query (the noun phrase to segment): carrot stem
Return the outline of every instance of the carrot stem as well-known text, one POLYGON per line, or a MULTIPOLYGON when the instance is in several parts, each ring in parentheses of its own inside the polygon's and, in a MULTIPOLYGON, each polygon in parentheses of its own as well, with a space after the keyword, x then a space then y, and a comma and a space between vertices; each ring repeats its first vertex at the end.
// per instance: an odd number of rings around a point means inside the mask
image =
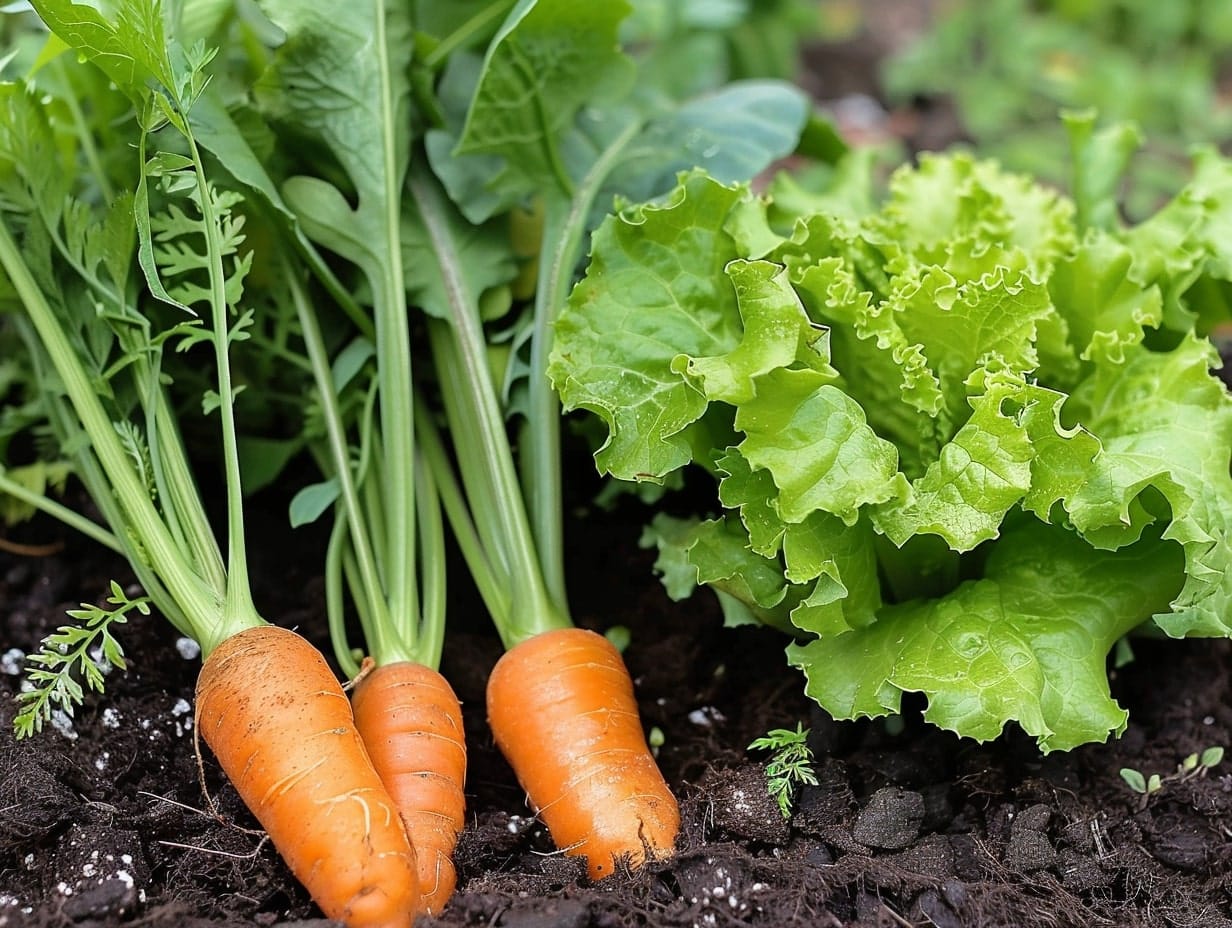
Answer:
POLYGON ((554 601, 544 582, 508 439, 486 359, 486 347, 477 312, 476 294, 470 293, 437 187, 418 169, 411 170, 408 187, 427 232, 450 308, 448 321, 429 319, 429 334, 437 373, 441 381, 450 430, 458 449, 458 459, 472 512, 485 513, 478 526, 489 548, 491 563, 502 572, 510 593, 510 611, 504 616, 492 616, 506 648, 548 629, 570 627, 566 603, 554 601))

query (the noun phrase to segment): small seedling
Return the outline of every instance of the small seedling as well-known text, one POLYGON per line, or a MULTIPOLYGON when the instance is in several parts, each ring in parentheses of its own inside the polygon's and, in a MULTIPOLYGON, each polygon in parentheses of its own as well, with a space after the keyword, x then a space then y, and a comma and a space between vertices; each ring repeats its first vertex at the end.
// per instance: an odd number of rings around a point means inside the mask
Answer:
POLYGON ((1186 782, 1194 778, 1206 776, 1209 770, 1220 763, 1224 756, 1224 747, 1212 746, 1199 753, 1190 754, 1179 763, 1175 773, 1165 777, 1158 774, 1152 774, 1148 777, 1135 768, 1121 768, 1120 775, 1132 791, 1139 794, 1139 812, 1147 807, 1151 796, 1161 791, 1167 782, 1186 782))
POLYGON ((769 794, 775 799, 784 818, 790 818, 796 790, 801 784, 817 785, 817 779, 812 767, 813 755, 807 744, 808 731, 798 722, 796 730, 778 729, 769 731, 765 736, 756 739, 748 745, 748 750, 768 750, 772 752, 765 768, 769 794))
POLYGON ((1163 782, 1160 774, 1151 774, 1149 778, 1136 769, 1132 768, 1121 768, 1120 773, 1122 778, 1132 790, 1140 796, 1139 805, 1139 811, 1145 809, 1151 796, 1162 789, 1163 782))
POLYGON ((71 716, 74 706, 82 702, 85 690, 76 677, 82 678, 89 689, 100 693, 103 689, 104 669, 99 666, 126 668, 123 652, 110 627, 124 623, 130 611, 136 609, 142 616, 150 613, 149 597, 129 598, 117 583, 112 581, 111 594, 106 601, 113 609, 85 604, 66 613, 80 624, 63 625, 44 640, 42 650, 28 657, 30 667, 26 676, 31 687, 17 695, 21 707, 14 722, 18 739, 38 733, 56 707, 71 716))

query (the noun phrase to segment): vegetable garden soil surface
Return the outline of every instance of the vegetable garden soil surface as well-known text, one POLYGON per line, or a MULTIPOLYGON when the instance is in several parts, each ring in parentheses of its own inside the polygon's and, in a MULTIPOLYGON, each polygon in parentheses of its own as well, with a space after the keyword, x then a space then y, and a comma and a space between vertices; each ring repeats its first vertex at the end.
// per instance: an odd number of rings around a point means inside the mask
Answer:
MULTIPOLYGON (((1130 712, 1129 729, 1115 742, 1044 756, 1017 730, 982 746, 927 725, 916 704, 893 726, 879 720, 837 724, 809 706, 798 674, 784 665, 782 635, 760 627, 724 629, 712 597, 672 604, 652 575, 652 555, 637 546, 644 510, 628 502, 612 512, 578 511, 570 519, 571 578, 577 622, 598 629, 624 624, 632 634, 626 657, 637 683, 644 724, 662 729, 661 767, 682 804, 683 826, 675 858, 591 886, 577 860, 555 854, 486 730, 483 682, 501 650, 476 605, 460 592, 443 668, 464 702, 470 752, 467 827, 458 846, 459 891, 445 912, 422 925, 563 928, 635 926, 1148 926, 1232 926, 1232 762, 1188 781, 1168 780, 1144 807, 1118 774, 1122 766, 1167 775, 1190 753, 1232 742, 1232 646, 1222 641, 1139 641, 1133 662, 1112 673, 1113 693, 1130 712), (812 726, 818 784, 802 791, 787 822, 766 793, 763 769, 745 746, 768 729, 794 726, 799 719, 812 726)), ((75 718, 18 743, 11 733, 22 651, 30 651, 82 599, 103 599, 109 578, 132 582, 122 562, 42 520, 9 535, 11 540, 62 546, 41 558, 0 555, 0 833, 0 926, 69 926, 326 925, 259 831, 205 749, 199 773, 191 704, 199 659, 185 655, 170 626, 153 618, 135 619, 119 629, 130 669, 109 674, 105 697, 90 697, 75 718)), ((265 614, 324 643, 318 535, 283 531, 285 500, 257 500, 254 567, 259 602, 265 614)))

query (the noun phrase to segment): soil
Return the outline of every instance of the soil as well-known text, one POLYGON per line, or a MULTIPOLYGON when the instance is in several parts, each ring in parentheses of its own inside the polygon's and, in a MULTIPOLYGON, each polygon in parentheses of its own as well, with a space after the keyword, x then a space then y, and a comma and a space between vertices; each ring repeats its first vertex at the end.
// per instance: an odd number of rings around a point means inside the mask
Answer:
MULTIPOLYGON (((675 858, 590 885, 577 861, 556 854, 487 733, 483 710, 484 680, 501 649, 466 590, 460 588, 443 667, 464 703, 469 745, 468 826, 458 846, 459 891, 441 918, 423 920, 426 927, 615 928, 622 926, 898 926, 1232 928, 1232 783, 1231 762, 1190 780, 1169 779, 1145 804, 1121 779, 1121 767, 1169 776, 1187 754, 1232 743, 1232 642, 1148 640, 1134 646, 1135 661, 1111 672, 1114 696, 1130 711, 1130 727, 1118 741, 1045 756, 1017 729, 986 745, 960 739, 924 723, 917 703, 892 722, 835 723, 803 697, 800 677, 783 662, 783 636, 765 628, 727 628, 708 593, 680 605, 669 601, 652 575, 652 554, 637 546, 644 511, 628 501, 609 513, 576 509, 568 522, 576 621, 596 630, 623 624, 632 634, 626 657, 636 681, 644 724, 662 730, 659 764, 682 804, 683 829, 675 858), (811 725, 818 784, 802 789, 788 821, 767 794, 763 768, 745 746, 768 729, 796 726, 811 725)), ((39 559, 0 553, 0 598, 6 613, 0 645, 0 926, 325 926, 207 753, 199 773, 190 711, 198 660, 158 617, 135 620, 120 629, 130 668, 107 677, 106 694, 33 739, 15 742, 11 730, 21 651, 30 651, 82 599, 102 600, 109 580, 133 582, 121 560, 39 519, 11 539, 59 547, 39 559)), ((320 537, 282 531, 285 499, 254 499, 257 595, 264 613, 324 644, 321 582, 314 570, 320 537)))
MULTIPOLYGON (((663 732, 658 762, 682 805, 682 832, 675 858, 590 885, 578 861, 556 854, 487 732, 483 709, 484 681, 501 648, 460 581, 443 668, 464 703, 469 746, 468 825, 458 846, 459 890, 442 917, 421 922, 441 928, 596 928, 753 925, 825 928, 1224 928, 1232 928, 1232 757, 1203 776, 1175 777, 1181 760, 1208 747, 1232 745, 1232 642, 1141 640, 1129 665, 1109 668, 1113 694, 1130 713, 1130 726, 1118 741, 1045 756, 1016 728, 983 745, 925 725, 918 701, 893 720, 835 723, 804 697, 801 678, 784 664, 782 635, 764 628, 724 628, 717 604, 705 593, 681 605, 668 600, 652 573, 653 555, 637 546, 644 510, 627 501, 608 513, 577 507, 569 517, 570 580, 577 624, 601 630, 621 624, 632 632, 626 658, 636 681, 644 725, 663 732), (800 790, 792 817, 785 820, 767 793, 763 767, 745 746, 770 728, 794 727, 798 720, 811 727, 818 783, 800 790), (1162 789, 1144 800, 1120 777, 1123 767, 1164 776, 1162 789)), ((133 583, 122 561, 47 521, 37 519, 8 534, 9 540, 55 549, 38 558, 0 554, 0 927, 329 926, 290 875, 207 753, 198 762, 190 709, 199 659, 157 617, 136 619, 120 630, 130 669, 108 675, 105 697, 89 696, 82 710, 32 739, 16 742, 11 731, 22 661, 80 600, 102 601, 110 580, 133 583)), ((324 644, 318 534, 285 530, 285 498, 255 498, 253 572, 262 613, 324 644)), ((933 102, 909 113, 878 111, 862 103, 846 110, 915 146, 958 132, 951 112, 933 102)), ((885 47, 861 37, 818 58, 816 74, 851 75, 885 47)), ((587 501, 595 487, 587 475, 571 496, 587 501)), ((839 83, 837 111, 853 91, 839 83)))

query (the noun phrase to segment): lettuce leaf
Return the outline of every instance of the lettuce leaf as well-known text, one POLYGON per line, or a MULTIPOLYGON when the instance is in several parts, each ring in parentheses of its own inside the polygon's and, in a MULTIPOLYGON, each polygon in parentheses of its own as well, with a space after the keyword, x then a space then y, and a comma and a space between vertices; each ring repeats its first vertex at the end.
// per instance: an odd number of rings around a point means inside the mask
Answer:
MULTIPOLYGON (((1220 362, 1204 333, 1227 316, 1227 223, 1232 222, 1232 165, 1203 150, 1190 187, 1139 226, 1120 227, 1106 208, 1107 185, 1086 192, 1082 211, 1051 189, 965 154, 931 155, 895 173, 881 206, 859 209, 872 182, 849 164, 833 173, 852 188, 775 201, 695 171, 681 175, 672 193, 607 217, 594 236, 590 266, 559 319, 549 374, 567 409, 588 408, 605 422, 609 435, 595 457, 600 470, 626 480, 657 481, 692 462, 715 475, 721 516, 658 534, 662 563, 673 565, 674 596, 702 583, 721 593, 726 614, 794 630, 789 660, 806 673, 809 694, 838 718, 897 712, 902 691, 924 692, 931 721, 974 738, 990 738, 1014 720, 1047 750, 1068 748, 1124 728, 1124 714, 1109 697, 1103 661, 1118 638, 1148 620, 1170 635, 1231 635, 1232 397, 1210 370, 1220 362)), ((1090 162, 1112 135, 1077 133, 1076 156, 1090 162)))

